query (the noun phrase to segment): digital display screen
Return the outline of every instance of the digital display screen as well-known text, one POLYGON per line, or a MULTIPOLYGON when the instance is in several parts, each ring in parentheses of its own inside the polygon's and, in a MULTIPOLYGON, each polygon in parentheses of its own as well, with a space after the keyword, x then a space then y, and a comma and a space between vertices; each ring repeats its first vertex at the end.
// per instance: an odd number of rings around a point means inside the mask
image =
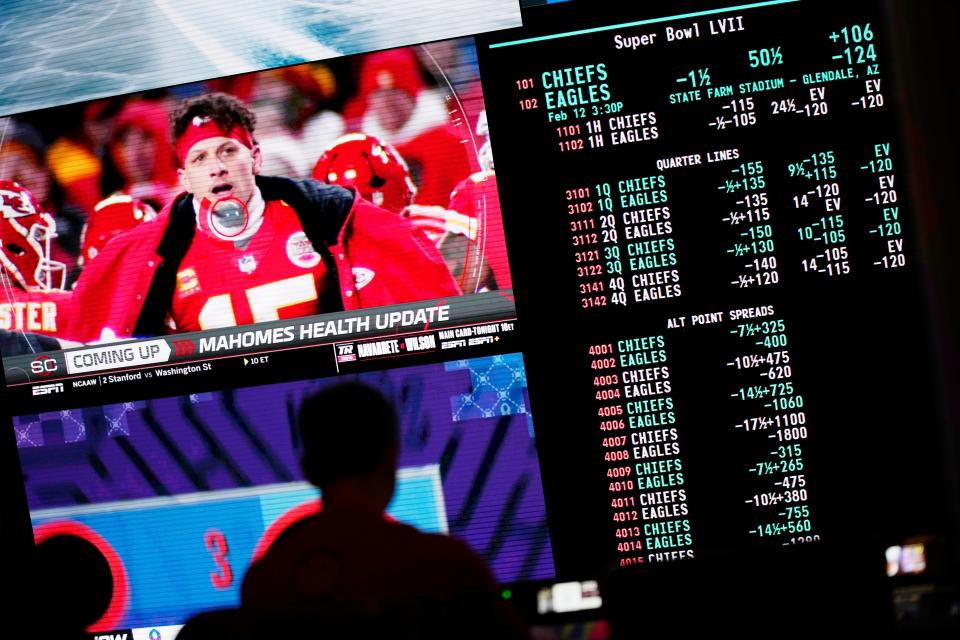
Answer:
POLYGON ((874 9, 805 2, 757 2, 726 8, 720 3, 687 3, 604 15, 586 10, 526 23, 525 30, 487 35, 478 41, 483 78, 498 175, 520 319, 526 332, 523 346, 532 380, 550 379, 549 392, 531 384, 532 406, 544 405, 548 424, 563 425, 562 434, 543 432, 540 443, 550 512, 559 530, 579 533, 554 539, 559 572, 593 574, 605 567, 681 561, 751 549, 816 544, 831 533, 867 528, 895 532, 905 521, 934 523, 938 517, 929 488, 939 473, 922 461, 935 459, 936 399, 904 147, 899 140, 896 77, 883 15, 874 9), (898 442, 897 463, 864 486, 850 479, 877 460, 890 459, 889 442, 898 442), (576 510, 550 504, 553 485, 584 495, 576 510), (903 429, 928 433, 904 442, 903 429))
POLYGON ((250 74, 16 116, 0 154, 4 268, 0 324, 9 405, 36 542, 62 532, 90 540, 109 561, 115 584, 110 608, 91 630, 172 633, 196 612, 239 605, 240 584, 251 562, 288 526, 316 510, 318 491, 302 478, 294 425, 302 397, 348 374, 384 391, 401 416, 400 472, 388 516, 425 532, 456 535, 485 560, 499 583, 552 578, 555 574, 522 354, 514 350, 516 319, 495 179, 489 165, 484 103, 473 39, 460 39, 250 74), (168 124, 181 102, 220 91, 251 111, 257 123, 250 139, 203 116, 184 117, 171 142, 168 124), (51 142, 42 154, 29 146, 32 133, 51 142))
MULTIPOLYGON (((337 377, 19 416, 14 419, 33 523, 38 542, 55 533, 71 533, 92 540, 110 560, 115 582, 122 587, 104 629, 181 624, 196 611, 238 605, 240 584, 252 559, 260 557, 283 530, 317 509, 317 490, 302 480, 292 418, 304 396, 336 381, 337 377)), ((401 416, 401 451, 396 492, 387 514, 424 532, 457 534, 485 559, 499 582, 512 582, 553 577, 553 565, 522 356, 509 354, 360 374, 357 379, 383 391, 401 416)), ((319 427, 359 429, 360 425, 330 425, 319 427)), ((364 456, 362 446, 352 455, 364 456)))

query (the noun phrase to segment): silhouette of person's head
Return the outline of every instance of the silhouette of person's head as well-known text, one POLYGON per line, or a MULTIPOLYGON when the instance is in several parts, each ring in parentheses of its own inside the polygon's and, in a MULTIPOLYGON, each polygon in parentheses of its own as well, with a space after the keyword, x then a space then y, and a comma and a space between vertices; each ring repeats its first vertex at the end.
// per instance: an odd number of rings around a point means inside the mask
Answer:
POLYGON ((108 562, 92 543, 80 537, 72 535, 54 535, 38 544, 35 550, 35 572, 33 577, 38 586, 38 593, 44 593, 44 601, 53 605, 49 608, 57 613, 50 622, 63 637, 82 637, 84 630, 103 616, 109 606, 113 591, 113 579, 108 562))
POLYGON ((358 382, 346 382, 325 388, 305 399, 301 406, 298 423, 303 449, 301 465, 307 479, 322 490, 324 510, 344 506, 379 512, 385 510, 393 495, 399 447, 398 418, 394 406, 379 390, 358 382))

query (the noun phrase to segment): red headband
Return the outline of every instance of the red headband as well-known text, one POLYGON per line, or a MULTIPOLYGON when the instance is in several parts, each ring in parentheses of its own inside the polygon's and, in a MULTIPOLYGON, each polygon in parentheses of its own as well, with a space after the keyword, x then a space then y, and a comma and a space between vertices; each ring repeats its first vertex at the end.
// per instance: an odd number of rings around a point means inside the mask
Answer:
POLYGON ((187 154, 194 144, 203 140, 215 137, 223 137, 232 138, 250 149, 254 148, 254 143, 251 133, 241 126, 233 126, 227 132, 209 117, 195 116, 188 127, 176 141, 175 150, 179 166, 184 167, 187 154))

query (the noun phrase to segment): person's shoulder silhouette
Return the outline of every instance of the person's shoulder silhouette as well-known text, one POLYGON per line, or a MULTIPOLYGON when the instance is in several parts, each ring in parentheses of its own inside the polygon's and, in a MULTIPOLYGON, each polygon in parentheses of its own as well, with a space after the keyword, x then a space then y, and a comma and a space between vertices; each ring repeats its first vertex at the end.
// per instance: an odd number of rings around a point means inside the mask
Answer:
POLYGON ((488 618, 493 625, 524 635, 512 611, 505 610, 494 580, 483 560, 462 542, 452 537, 423 533, 384 514, 394 492, 399 448, 398 417, 392 403, 379 391, 361 383, 351 382, 328 387, 307 398, 301 406, 298 422, 303 450, 301 463, 306 478, 322 490, 321 512, 304 518, 284 531, 247 573, 242 588, 242 607, 276 611, 292 609, 361 616, 415 615, 417 611, 428 617, 444 617, 450 622, 488 618))

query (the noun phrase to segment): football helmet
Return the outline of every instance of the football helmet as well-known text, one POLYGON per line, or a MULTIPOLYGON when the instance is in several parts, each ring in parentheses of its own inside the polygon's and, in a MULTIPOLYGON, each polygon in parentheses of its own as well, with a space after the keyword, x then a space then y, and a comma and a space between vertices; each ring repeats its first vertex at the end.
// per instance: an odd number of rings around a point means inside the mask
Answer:
POLYGON ((7 180, 0 180, 0 261, 5 271, 25 289, 32 290, 39 289, 44 290, 65 289, 67 270, 65 263, 51 260, 51 241, 57 237, 56 224, 52 216, 44 211, 31 193, 18 183, 7 180))
POLYGON ((101 201, 95 206, 93 214, 89 217, 82 233, 82 239, 81 260, 86 261, 93 260, 96 256, 112 238, 142 223, 154 219, 157 215, 156 211, 149 205, 140 200, 119 192, 101 201))
POLYGON ((316 163, 312 174, 315 179, 346 187, 355 187, 364 198, 383 208, 400 213, 413 202, 417 189, 411 178, 407 164, 393 147, 385 144, 375 137, 364 134, 356 133, 343 136, 326 149, 316 163))

